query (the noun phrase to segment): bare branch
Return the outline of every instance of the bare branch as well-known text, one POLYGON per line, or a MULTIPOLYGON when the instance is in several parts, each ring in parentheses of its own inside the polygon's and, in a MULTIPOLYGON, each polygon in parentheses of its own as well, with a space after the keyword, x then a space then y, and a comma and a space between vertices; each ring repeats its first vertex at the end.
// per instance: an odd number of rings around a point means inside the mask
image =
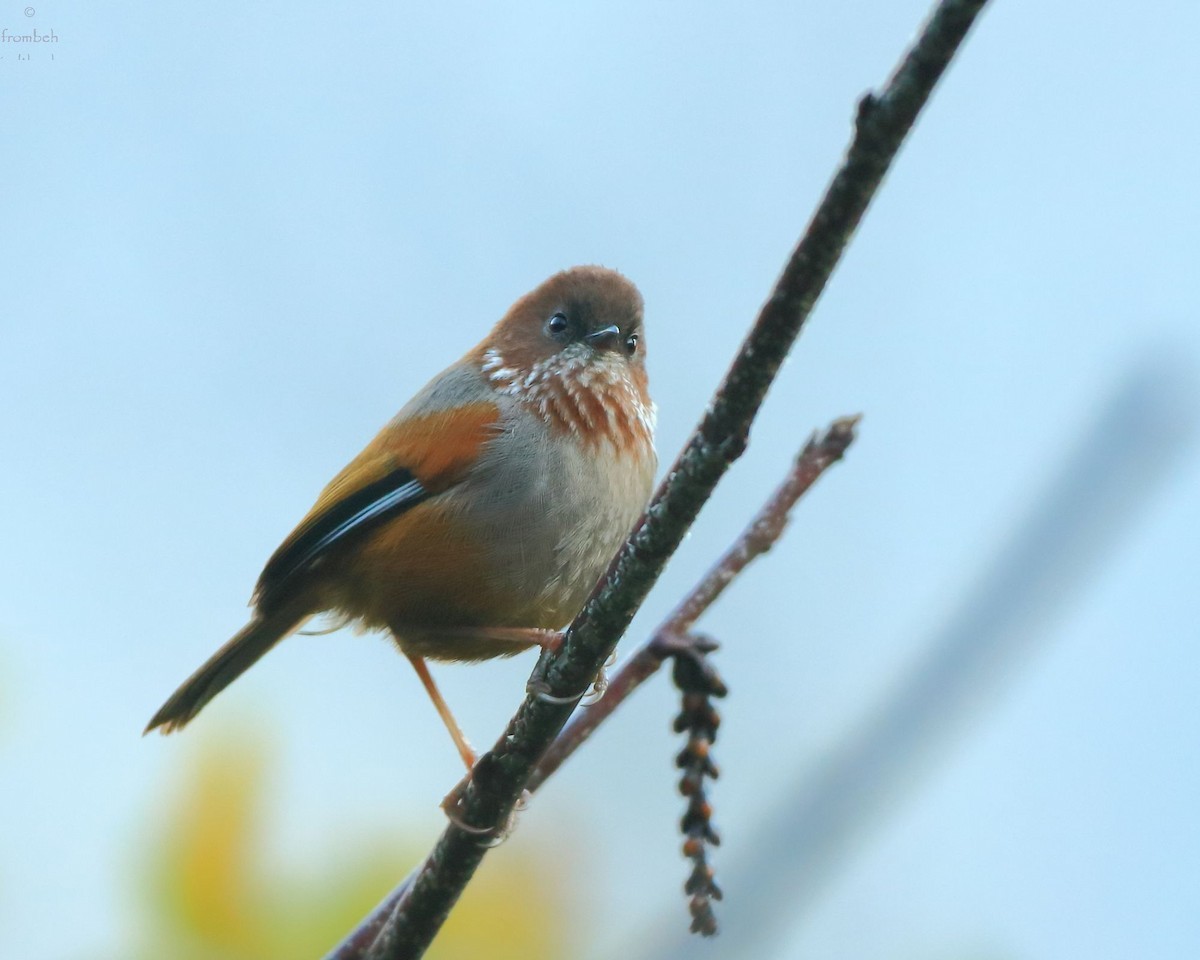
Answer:
POLYGON ((686 633, 740 572, 752 561, 770 549, 783 533, 794 505, 826 469, 841 459, 856 436, 855 431, 862 415, 853 415, 836 419, 823 435, 814 432, 797 458, 785 481, 780 485, 731 549, 718 561, 701 582, 676 609, 657 632, 676 634, 686 633))
POLYGON ((535 792, 630 694, 661 667, 665 659, 678 651, 677 638, 685 638, 699 618, 750 563, 770 549, 783 533, 792 509, 798 500, 829 467, 840 460, 854 439, 860 415, 836 419, 823 435, 814 433, 796 459, 788 475, 733 544, 655 632, 623 665, 610 682, 604 697, 575 718, 545 753, 531 777, 527 789, 535 792))
MULTIPOLYGON (((548 693, 557 697, 581 693, 600 669, 723 474, 745 448, 751 424, 766 393, 917 116, 987 0, 942 0, 880 95, 868 94, 859 104, 854 136, 845 158, 699 426, 671 469, 640 523, 569 630, 560 650, 538 667, 548 693)), ((574 706, 527 696, 496 745, 481 757, 462 795, 461 822, 449 825, 389 917, 368 956, 376 960, 400 960, 422 956, 486 853, 475 830, 499 831, 507 821, 541 756, 566 723, 574 706)))

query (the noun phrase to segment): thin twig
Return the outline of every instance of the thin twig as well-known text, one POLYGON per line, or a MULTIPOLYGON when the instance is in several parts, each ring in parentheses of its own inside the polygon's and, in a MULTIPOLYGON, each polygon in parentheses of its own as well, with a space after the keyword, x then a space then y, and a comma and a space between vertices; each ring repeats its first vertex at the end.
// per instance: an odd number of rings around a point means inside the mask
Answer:
POLYGON ((545 753, 530 779, 527 789, 534 792, 571 756, 635 689, 657 672, 667 657, 675 655, 680 637, 686 643, 690 631, 699 618, 719 597, 734 579, 755 559, 770 550, 782 534, 795 504, 827 469, 841 459, 856 436, 855 431, 861 417, 855 415, 836 419, 823 434, 814 433, 794 462, 787 476, 733 544, 644 644, 630 656, 613 677, 603 698, 576 716, 545 753))
MULTIPOLYGON (((557 698, 580 693, 597 674, 725 471, 743 453, 751 424, 769 388, 917 116, 987 0, 942 0, 879 97, 870 93, 860 101, 853 139, 845 158, 699 426, 671 469, 639 524, 567 632, 560 650, 538 666, 545 692, 557 698)), ((487 852, 476 831, 500 832, 544 752, 565 725, 574 705, 554 703, 529 695, 493 748, 481 757, 462 792, 459 819, 447 827, 381 931, 368 956, 373 960, 411 960, 422 956, 487 852)))

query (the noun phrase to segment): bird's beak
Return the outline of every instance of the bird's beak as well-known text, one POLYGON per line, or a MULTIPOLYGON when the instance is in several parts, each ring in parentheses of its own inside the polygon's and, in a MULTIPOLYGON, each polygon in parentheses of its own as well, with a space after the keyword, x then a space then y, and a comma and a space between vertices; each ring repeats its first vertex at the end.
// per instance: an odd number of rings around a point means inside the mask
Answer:
POLYGON ((598 330, 586 335, 585 339, 594 346, 599 347, 610 344, 622 335, 619 327, 614 324, 598 330))

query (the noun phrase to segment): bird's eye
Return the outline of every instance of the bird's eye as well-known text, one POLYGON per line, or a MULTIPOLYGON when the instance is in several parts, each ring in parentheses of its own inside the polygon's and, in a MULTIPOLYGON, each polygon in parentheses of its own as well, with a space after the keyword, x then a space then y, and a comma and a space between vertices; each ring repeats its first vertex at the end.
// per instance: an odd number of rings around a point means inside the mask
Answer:
POLYGON ((546 329, 548 333, 554 336, 560 335, 566 331, 568 326, 568 322, 566 316, 561 313, 556 313, 549 318, 546 324, 546 329))
POLYGON ((626 339, 624 343, 625 352, 631 357, 635 355, 638 347, 639 338, 637 334, 630 334, 626 339))

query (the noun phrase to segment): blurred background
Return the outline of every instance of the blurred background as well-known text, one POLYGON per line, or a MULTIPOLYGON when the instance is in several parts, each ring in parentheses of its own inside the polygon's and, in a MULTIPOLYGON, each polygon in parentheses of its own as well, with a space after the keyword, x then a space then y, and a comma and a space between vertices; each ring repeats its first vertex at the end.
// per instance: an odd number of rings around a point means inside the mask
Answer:
MULTIPOLYGON (((327 481, 423 382, 477 341, 514 298, 565 265, 596 262, 624 270, 644 291, 663 461, 682 445, 796 240, 847 141, 856 98, 886 77, 928 9, 928 1, 713 4, 289 4, 121 5, 37 1, 0 7, 0 27, 57 36, 51 43, 0 45, 2 216, 0 220, 0 956, 47 960, 318 957, 414 865, 443 826, 437 802, 460 775, 458 758, 409 666, 378 636, 292 638, 229 690, 182 737, 141 739, 143 724, 168 693, 240 625, 259 568, 327 481)), ((738 532, 815 426, 862 411, 861 440, 802 503, 784 542, 742 578, 700 625, 725 644, 716 661, 731 689, 716 750, 722 937, 677 945, 687 926, 670 721, 678 705, 665 675, 647 686, 536 798, 512 841, 492 853, 431 957, 1104 958, 1200 956, 1200 720, 1200 463, 1191 439, 1197 406, 1200 112, 1199 6, 1181 0, 1098 15, 1093 4, 996 0, 934 97, 770 396, 751 440, 621 645, 628 652, 738 532)), ((520 700, 532 656, 434 671, 470 736, 490 745, 520 700)))

